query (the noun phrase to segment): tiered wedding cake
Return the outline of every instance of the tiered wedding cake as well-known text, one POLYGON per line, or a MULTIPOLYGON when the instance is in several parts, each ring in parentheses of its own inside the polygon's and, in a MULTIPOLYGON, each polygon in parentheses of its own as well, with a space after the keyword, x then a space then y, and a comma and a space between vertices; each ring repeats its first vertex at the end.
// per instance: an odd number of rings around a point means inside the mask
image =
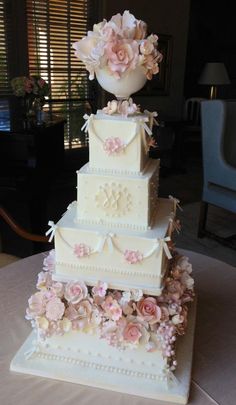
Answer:
MULTIPOLYGON (((67 211, 56 225, 50 221, 50 231, 55 238, 55 248, 44 261, 44 271, 39 274, 36 293, 29 299, 27 318, 31 320, 34 331, 14 358, 11 365, 12 370, 44 376, 149 397, 185 403, 187 401, 191 366, 192 326, 186 337, 181 337, 176 359, 176 336, 185 334, 188 309, 186 304, 193 298, 193 280, 190 275, 191 267, 186 257, 180 257, 173 248, 172 233, 179 225, 175 219, 177 200, 172 197, 166 199, 158 198, 159 161, 148 159, 148 148, 153 145, 152 134, 155 113, 141 113, 136 105, 130 99, 109 102, 107 107, 93 115, 87 116, 84 128, 89 134, 89 162, 77 172, 78 199, 70 204, 67 211), (177 378, 173 374, 179 360, 177 378)), ((116 15, 108 22, 104 21, 94 27, 87 37, 75 44, 77 54, 84 60, 91 75, 95 72, 101 85, 119 97, 129 97, 132 92, 137 91, 152 74, 157 73, 161 56, 156 49, 157 37, 152 35, 146 38, 146 24, 135 19, 127 10, 123 15, 116 15)))

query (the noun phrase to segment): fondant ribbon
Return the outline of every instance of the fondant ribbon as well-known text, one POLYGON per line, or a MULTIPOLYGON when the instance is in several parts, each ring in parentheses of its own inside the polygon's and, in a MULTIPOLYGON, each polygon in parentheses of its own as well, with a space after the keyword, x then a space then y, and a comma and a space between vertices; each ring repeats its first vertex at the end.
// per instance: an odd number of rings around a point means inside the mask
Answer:
MULTIPOLYGON (((171 223, 173 230, 174 230, 179 234, 181 229, 181 225, 179 220, 175 220, 174 218, 170 217, 169 220, 170 224, 171 223)), ((171 232, 172 234, 172 230, 171 228, 171 232)))
POLYGON ((165 242, 171 241, 171 238, 168 236, 162 239, 160 239, 160 244, 162 248, 163 248, 166 255, 169 260, 170 258, 171 260, 172 256, 169 249, 168 244, 165 242))
POLYGON ((164 367, 163 374, 164 378, 167 380, 167 384, 170 385, 177 385, 179 382, 175 375, 174 374, 168 366, 165 369, 164 367))
POLYGON ((150 256, 156 251, 156 255, 158 256, 161 250, 162 249, 163 249, 168 259, 171 259, 172 257, 172 256, 169 249, 167 242, 171 241, 171 238, 168 236, 162 239, 163 238, 160 238, 156 239, 156 242, 153 249, 146 255, 144 257, 146 258, 150 256))
POLYGON ((150 136, 152 135, 152 131, 147 124, 143 121, 141 121, 141 125, 144 129, 146 133, 150 136))
POLYGON ((173 202, 174 200, 175 208, 175 210, 177 206, 182 212, 183 210, 180 205, 179 202, 180 204, 180 200, 179 200, 171 195, 169 195, 169 200, 170 198, 173 202))
POLYGON ((85 122, 81 128, 82 131, 87 132, 88 132, 89 126, 93 117, 93 114, 90 115, 90 116, 87 114, 86 114, 82 117, 86 120, 85 122))
POLYGON ((112 239, 114 235, 113 233, 108 233, 104 235, 102 234, 100 234, 100 239, 97 250, 99 251, 97 252, 102 252, 106 243, 108 244, 108 248, 110 253, 114 252, 113 251, 113 243, 112 239))
POLYGON ((49 240, 49 242, 51 242, 55 235, 56 229, 57 229, 57 225, 56 224, 55 225, 53 221, 49 221, 48 224, 50 227, 50 229, 46 232, 46 236, 50 235, 49 240))
POLYGON ((159 125, 156 119, 154 118, 158 116, 157 112, 151 112, 148 110, 144 110, 144 114, 145 113, 148 115, 149 119, 150 127, 152 131, 152 129, 154 124, 157 125, 159 125))

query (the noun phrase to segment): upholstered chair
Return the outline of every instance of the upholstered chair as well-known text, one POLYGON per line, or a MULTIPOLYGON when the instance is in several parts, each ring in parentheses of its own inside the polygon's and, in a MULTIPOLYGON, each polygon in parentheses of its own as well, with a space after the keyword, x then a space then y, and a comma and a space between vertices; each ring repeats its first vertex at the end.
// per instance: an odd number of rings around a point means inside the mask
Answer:
POLYGON ((208 204, 214 205, 235 213, 236 213, 236 101, 212 100, 210 101, 201 101, 201 123, 202 141, 203 163, 203 173, 204 179, 198 234, 199 237, 207 236, 212 237, 226 244, 232 244, 232 238, 225 240, 207 230, 206 228, 208 204))

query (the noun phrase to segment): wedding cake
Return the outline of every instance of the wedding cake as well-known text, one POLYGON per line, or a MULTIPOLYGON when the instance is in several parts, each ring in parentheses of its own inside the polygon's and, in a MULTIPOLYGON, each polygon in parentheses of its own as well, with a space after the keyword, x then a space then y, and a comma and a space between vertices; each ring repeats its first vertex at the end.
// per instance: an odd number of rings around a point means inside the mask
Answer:
POLYGON ((76 50, 76 56, 83 60, 92 80, 95 74, 102 87, 118 97, 101 110, 85 118, 84 130, 89 134, 89 162, 77 172, 77 201, 72 202, 58 223, 49 222, 50 228, 47 234, 55 238, 55 247, 44 260, 43 271, 38 274, 37 292, 30 297, 25 317, 32 322, 33 331, 11 363, 11 370, 147 397, 182 403, 187 403, 191 369, 191 355, 193 339, 193 315, 189 316, 188 303, 193 300, 193 280, 191 276, 192 267, 187 258, 179 255, 174 247, 173 233, 181 228, 175 214, 180 202, 175 197, 163 198, 158 197, 159 172, 159 160, 151 160, 148 156, 149 148, 155 146, 151 130, 156 123, 156 113, 143 111, 129 98, 132 93, 139 90, 152 75, 158 73, 158 65, 162 58, 157 48, 157 35, 146 36, 146 24, 126 11, 94 26, 87 36, 73 45, 76 50))

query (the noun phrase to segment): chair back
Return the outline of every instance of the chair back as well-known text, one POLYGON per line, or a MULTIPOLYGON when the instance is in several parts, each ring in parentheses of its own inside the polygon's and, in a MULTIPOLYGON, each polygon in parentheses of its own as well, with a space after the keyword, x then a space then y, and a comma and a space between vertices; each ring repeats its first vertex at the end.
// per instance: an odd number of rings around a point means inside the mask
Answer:
POLYGON ((201 121, 203 168, 204 177, 203 200, 229 210, 236 212, 236 124, 236 102, 220 100, 211 100, 201 102, 201 121))
POLYGON ((190 98, 186 99, 184 106, 184 111, 183 115, 184 121, 186 121, 196 126, 200 126, 201 118, 200 120, 201 106, 201 102, 205 100, 204 98, 200 98, 194 97, 195 98, 190 98))

